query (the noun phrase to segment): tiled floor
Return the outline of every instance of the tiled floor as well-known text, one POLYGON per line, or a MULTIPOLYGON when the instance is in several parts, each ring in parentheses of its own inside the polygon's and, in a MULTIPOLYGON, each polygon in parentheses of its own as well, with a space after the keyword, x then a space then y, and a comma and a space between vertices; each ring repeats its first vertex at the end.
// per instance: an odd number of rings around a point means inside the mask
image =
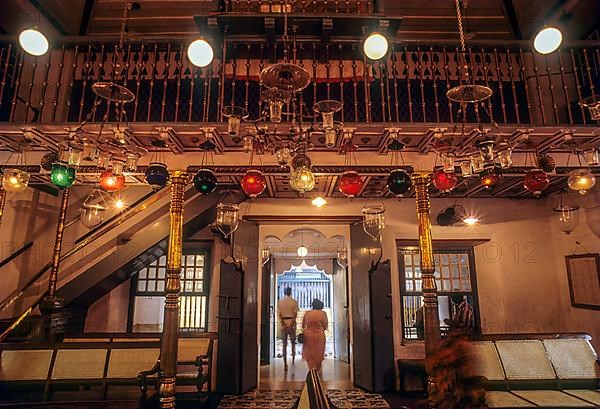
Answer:
MULTIPOLYGON (((304 383, 308 371, 306 363, 299 358, 296 361, 294 365, 289 364, 288 372, 284 371, 283 362, 282 358, 275 358, 270 365, 261 367, 259 389, 262 390, 300 390, 304 383)), ((350 368, 348 364, 328 357, 323 364, 323 373, 322 380, 323 384, 326 389, 352 389, 352 385, 350 379, 350 368)))

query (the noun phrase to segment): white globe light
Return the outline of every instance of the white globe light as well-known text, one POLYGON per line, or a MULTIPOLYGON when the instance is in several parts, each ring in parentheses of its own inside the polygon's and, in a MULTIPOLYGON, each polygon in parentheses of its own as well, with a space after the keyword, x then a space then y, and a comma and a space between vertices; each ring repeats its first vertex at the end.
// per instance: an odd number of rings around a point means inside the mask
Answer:
POLYGON ((190 43, 187 50, 188 58, 193 65, 200 67, 204 67, 211 63, 213 59, 213 50, 211 46, 208 42, 203 39, 197 39, 190 43))
POLYGON ((545 27, 537 34, 534 40, 534 48, 538 53, 543 54, 548 54, 553 52, 557 50, 560 46, 562 42, 562 34, 560 30, 554 27, 545 27))
POLYGON ((365 41, 363 47, 365 53, 368 58, 372 60, 378 60, 385 56, 388 50, 388 42, 386 38, 382 35, 378 33, 374 33, 369 36, 365 41))
POLYGON ((19 42, 24 51, 34 56, 39 56, 44 55, 48 51, 49 47, 49 43, 46 37, 39 31, 35 29, 26 29, 20 33, 19 38, 19 42))
POLYGON ((297 255, 302 258, 306 257, 308 254, 308 250, 306 247, 302 246, 299 246, 297 250, 297 255))

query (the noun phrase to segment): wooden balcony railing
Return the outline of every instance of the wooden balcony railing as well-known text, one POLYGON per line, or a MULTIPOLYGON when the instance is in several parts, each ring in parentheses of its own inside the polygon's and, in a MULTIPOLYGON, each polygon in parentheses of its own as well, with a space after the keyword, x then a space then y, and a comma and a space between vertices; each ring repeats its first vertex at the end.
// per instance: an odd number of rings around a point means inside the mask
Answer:
MULTIPOLYGON (((303 41, 294 46, 290 58, 311 72, 311 83, 302 93, 301 103, 310 109, 317 100, 336 99, 345 103, 335 119, 346 122, 425 123, 452 123, 457 121, 458 106, 445 97, 446 90, 463 82, 468 72, 474 83, 488 85, 495 94, 484 105, 467 110, 468 121, 526 125, 595 124, 578 101, 600 92, 600 48, 596 42, 587 47, 566 47, 546 57, 520 46, 472 46, 462 55, 455 46, 403 44, 393 43, 386 59, 371 63, 363 56, 360 43, 348 42, 325 45, 312 41, 303 41)), ((40 57, 27 56, 13 43, 0 44, 0 122, 79 122, 92 112, 95 97, 90 88, 95 81, 113 81, 126 86, 135 93, 136 100, 127 106, 126 119, 130 122, 220 122, 224 119, 220 112, 224 105, 240 105, 249 110, 251 117, 257 118, 261 109, 259 74, 264 67, 283 58, 282 44, 248 40, 227 40, 221 48, 215 48, 215 60, 206 68, 197 68, 190 64, 185 53, 186 42, 151 42, 127 43, 123 53, 115 53, 113 44, 88 44, 63 45, 40 57)), ((102 103, 92 115, 92 121, 102 121, 107 106, 102 103)))

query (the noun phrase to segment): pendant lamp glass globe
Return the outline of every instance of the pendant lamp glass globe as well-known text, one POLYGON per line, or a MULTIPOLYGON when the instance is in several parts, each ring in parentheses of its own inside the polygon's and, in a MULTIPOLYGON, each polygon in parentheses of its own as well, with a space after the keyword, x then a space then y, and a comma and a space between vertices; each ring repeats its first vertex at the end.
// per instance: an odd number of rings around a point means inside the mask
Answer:
POLYGON ((19 35, 19 43, 23 50, 29 54, 35 56, 42 56, 48 51, 49 47, 49 43, 46 37, 41 32, 34 28, 30 28, 22 31, 19 35))
POLYGON ((372 33, 365 41, 363 47, 364 52, 367 57, 372 60, 378 60, 384 57, 388 50, 388 42, 385 36, 379 33, 372 33))
POLYGON ((208 65, 212 62, 214 55, 213 50, 211 46, 206 40, 199 38, 190 43, 187 50, 188 60, 194 65, 198 67, 204 67, 208 65))
POLYGON ((534 48, 538 53, 543 54, 548 54, 553 52, 557 50, 560 46, 562 42, 563 38, 561 31, 555 27, 547 26, 539 31, 534 40, 534 48))

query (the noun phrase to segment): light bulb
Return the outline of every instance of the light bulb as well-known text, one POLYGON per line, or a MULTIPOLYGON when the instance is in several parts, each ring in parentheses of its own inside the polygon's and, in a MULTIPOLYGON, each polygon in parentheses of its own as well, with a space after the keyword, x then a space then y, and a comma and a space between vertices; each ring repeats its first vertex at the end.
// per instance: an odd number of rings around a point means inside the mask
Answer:
POLYGON ((534 48, 538 53, 543 54, 548 54, 553 52, 557 50, 560 46, 562 42, 563 37, 561 31, 555 27, 547 27, 542 28, 535 37, 534 42, 534 48))
POLYGON ((363 47, 365 54, 369 59, 374 60, 378 60, 385 56, 388 50, 388 42, 386 38, 382 34, 376 33, 372 33, 365 41, 363 47))
POLYGON ((308 250, 306 247, 302 246, 299 246, 297 250, 297 254, 298 256, 303 258, 307 256, 308 254, 308 250))
POLYGON ((125 203, 122 198, 121 200, 120 198, 116 200, 115 199, 114 205, 115 209, 120 210, 121 210, 125 207, 125 203))
POLYGON ((316 206, 316 207, 320 208, 327 204, 327 201, 323 198, 319 196, 311 201, 312 205, 316 206))
POLYGON ((472 216, 469 216, 465 218, 464 217, 463 221, 466 225, 471 226, 472 226, 476 225, 479 221, 480 220, 476 217, 472 216))
POLYGON ((36 56, 42 56, 48 51, 49 47, 49 43, 46 37, 41 32, 36 29, 32 28, 33 29, 27 29, 23 31, 19 34, 19 42, 24 51, 31 55, 36 56))
POLYGON ((196 39, 188 45, 187 53, 189 61, 194 65, 198 67, 204 67, 208 65, 212 62, 214 54, 211 46, 206 40, 202 39, 196 39))

